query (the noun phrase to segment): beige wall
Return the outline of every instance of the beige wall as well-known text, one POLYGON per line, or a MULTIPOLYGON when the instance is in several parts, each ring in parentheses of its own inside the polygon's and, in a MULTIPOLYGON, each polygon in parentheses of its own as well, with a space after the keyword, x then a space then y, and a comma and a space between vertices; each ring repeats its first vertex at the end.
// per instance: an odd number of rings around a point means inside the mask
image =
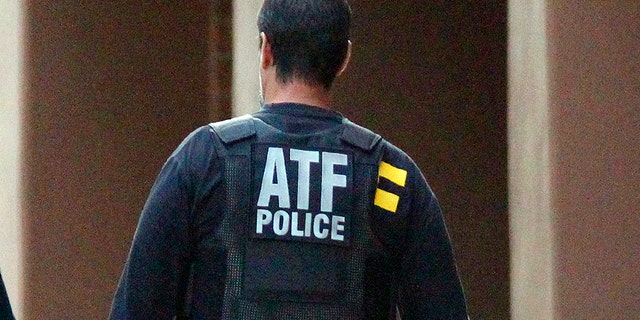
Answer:
POLYGON ((543 1, 519 0, 510 2, 509 19, 509 127, 509 210, 510 214, 511 282, 510 290, 511 314, 513 319, 553 319, 554 267, 554 254, 553 214, 551 200, 551 190, 549 102, 549 70, 547 56, 546 5, 543 1))
POLYGON ((0 270, 5 282, 14 313, 17 317, 21 318, 22 312, 22 270, 23 252, 21 243, 22 235, 21 222, 22 214, 21 210, 20 177, 21 168, 20 161, 21 146, 20 142, 22 101, 21 97, 22 83, 22 23, 23 19, 22 6, 22 1, 2 1, 0 5, 0 67, 0 270))
POLYGON ((259 38, 257 24, 257 17, 263 1, 261 0, 246 0, 242 1, 233 1, 233 44, 234 48, 233 53, 233 85, 232 89, 233 105, 233 115, 241 115, 250 113, 259 109, 259 82, 258 78, 259 54, 259 38))
POLYGON ((592 1, 577 3, 566 1, 510 1, 512 11, 510 47, 510 143, 512 243, 512 314, 514 319, 634 319, 640 318, 640 274, 637 266, 640 253, 640 199, 637 194, 640 189, 640 85, 640 41, 635 30, 640 30, 640 3, 633 1, 604 2, 592 1), (521 15, 527 8, 535 8, 532 22, 532 14, 521 15))

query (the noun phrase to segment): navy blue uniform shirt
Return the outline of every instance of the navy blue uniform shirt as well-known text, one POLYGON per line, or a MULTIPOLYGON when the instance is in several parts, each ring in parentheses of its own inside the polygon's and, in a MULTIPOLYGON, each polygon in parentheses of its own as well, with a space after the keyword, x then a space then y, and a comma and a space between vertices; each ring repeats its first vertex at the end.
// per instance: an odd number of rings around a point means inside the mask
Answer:
POLYGON ((4 319, 8 320, 10 319, 14 319, 14 318, 8 297, 4 283, 1 274, 0 275, 0 319, 4 319))
MULTIPOLYGON (((222 277, 218 282, 223 284, 223 276, 217 275, 214 268, 202 271, 192 269, 192 262, 204 249, 199 243, 218 228, 218 217, 209 213, 224 212, 223 203, 214 200, 224 198, 223 190, 219 186, 223 177, 223 163, 218 161, 210 127, 206 126, 193 131, 167 160, 155 182, 142 212, 129 255, 112 306, 110 319, 171 319, 188 311, 191 316, 198 315, 197 305, 191 306, 186 303, 190 273, 199 272, 201 277, 222 277)), ((393 145, 383 140, 383 148, 373 206, 371 227, 376 238, 388 250, 393 258, 385 262, 379 269, 380 282, 390 282, 390 286, 371 283, 367 285, 370 294, 382 295, 364 302, 372 304, 364 307, 375 311, 383 300, 392 304, 392 314, 399 313, 403 319, 467 319, 466 305, 449 238, 438 202, 419 169, 409 156, 393 145)), ((311 134, 335 128, 343 123, 344 117, 338 113, 314 107, 296 104, 266 105, 252 116, 284 132, 294 134, 311 134)), ((224 288, 213 285, 205 302, 220 308, 224 288)))

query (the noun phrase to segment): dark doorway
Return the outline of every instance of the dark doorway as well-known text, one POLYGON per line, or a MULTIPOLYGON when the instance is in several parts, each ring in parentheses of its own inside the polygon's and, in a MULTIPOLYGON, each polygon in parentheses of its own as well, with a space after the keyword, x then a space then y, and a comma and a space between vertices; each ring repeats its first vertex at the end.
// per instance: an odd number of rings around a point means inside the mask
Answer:
POLYGON ((507 79, 507 2, 434 1, 417 3, 409 0, 391 1, 353 1, 354 27, 352 37, 354 47, 352 62, 344 78, 337 82, 337 100, 340 110, 353 120, 377 131, 411 155, 421 168, 441 203, 453 242, 472 319, 509 319, 509 253, 507 171, 507 79))

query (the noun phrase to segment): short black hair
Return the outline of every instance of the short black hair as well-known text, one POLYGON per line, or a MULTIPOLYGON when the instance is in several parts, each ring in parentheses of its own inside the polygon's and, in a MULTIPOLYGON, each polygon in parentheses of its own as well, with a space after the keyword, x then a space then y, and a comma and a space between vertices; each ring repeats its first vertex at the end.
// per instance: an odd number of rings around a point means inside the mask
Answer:
POLYGON ((285 83, 297 78, 311 84, 320 85, 326 89, 330 88, 347 55, 351 17, 351 10, 346 0, 265 0, 258 18, 258 30, 265 33, 271 46, 278 79, 285 83))

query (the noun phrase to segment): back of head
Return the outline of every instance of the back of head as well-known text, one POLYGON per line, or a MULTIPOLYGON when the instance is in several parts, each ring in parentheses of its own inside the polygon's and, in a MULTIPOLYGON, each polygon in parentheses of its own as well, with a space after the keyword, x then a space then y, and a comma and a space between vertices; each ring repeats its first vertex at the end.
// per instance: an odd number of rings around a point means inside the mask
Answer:
POLYGON ((259 15, 258 22, 259 31, 265 33, 273 53, 278 79, 284 83, 297 79, 313 85, 320 85, 326 89, 330 88, 347 54, 351 13, 350 8, 346 0, 265 0, 259 15))

